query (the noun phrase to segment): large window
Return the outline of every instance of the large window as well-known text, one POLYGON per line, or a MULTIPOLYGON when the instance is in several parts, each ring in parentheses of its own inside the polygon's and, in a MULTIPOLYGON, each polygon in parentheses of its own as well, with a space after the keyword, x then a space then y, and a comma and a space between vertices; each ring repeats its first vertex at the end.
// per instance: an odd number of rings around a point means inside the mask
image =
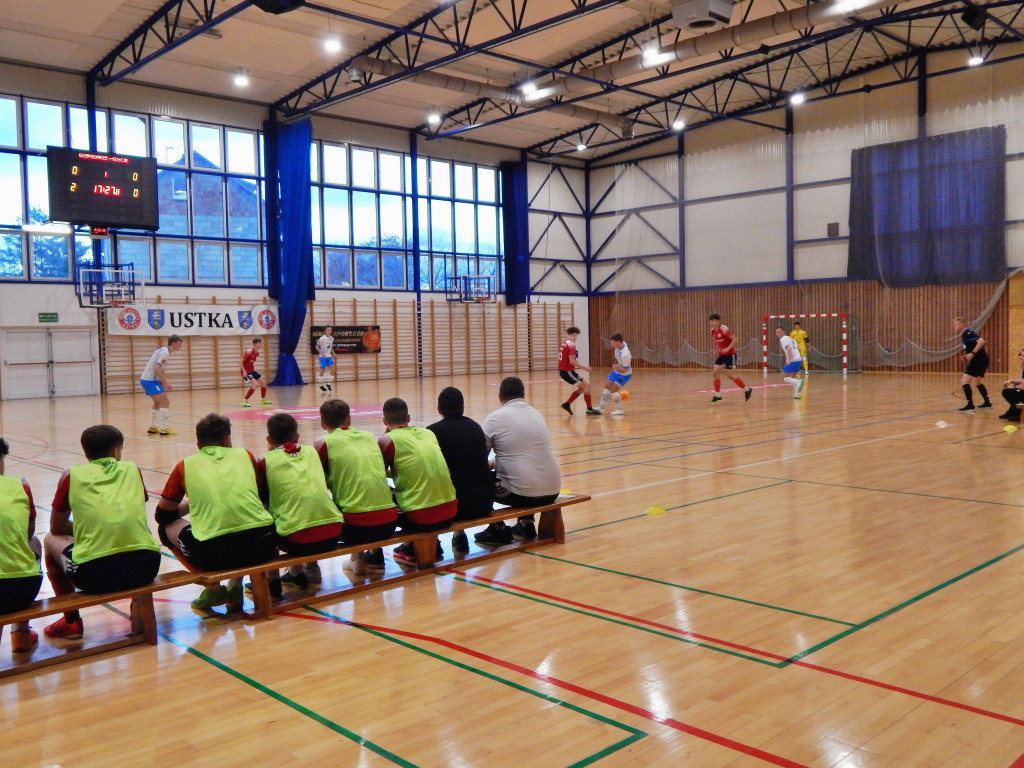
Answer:
MULTIPOLYGON (((0 95, 0 280, 72 281, 77 267, 92 266, 97 256, 109 264, 132 264, 150 283, 258 286, 266 283, 265 188, 262 166, 263 136, 257 131, 169 117, 100 109, 91 113, 82 106, 0 95), (84 226, 67 235, 22 231, 22 225, 47 223, 49 214, 45 147, 66 145, 76 148, 154 157, 157 162, 160 227, 157 232, 122 230, 106 240, 90 240, 84 226)), ((499 291, 502 279, 498 172, 495 168, 437 158, 419 157, 388 150, 315 140, 311 146, 313 259, 315 284, 327 288, 443 291, 453 277, 465 274, 491 274, 499 291)))

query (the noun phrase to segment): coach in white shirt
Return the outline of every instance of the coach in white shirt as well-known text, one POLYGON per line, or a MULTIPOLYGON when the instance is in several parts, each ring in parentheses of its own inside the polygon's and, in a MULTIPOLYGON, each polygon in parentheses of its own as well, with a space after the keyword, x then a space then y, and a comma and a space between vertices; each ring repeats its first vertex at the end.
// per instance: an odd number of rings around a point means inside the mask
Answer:
MULTIPOLYGON (((482 425, 488 447, 494 450, 495 490, 495 502, 513 507, 541 506, 552 503, 559 494, 561 483, 560 468, 552 446, 551 438, 543 415, 526 402, 524 383, 517 377, 507 377, 500 384, 498 394, 501 407, 487 416, 482 425)), ((479 543, 496 545, 510 543, 514 536, 530 539, 536 537, 536 530, 532 515, 520 517, 515 527, 510 528, 500 521, 492 524, 474 537, 479 543)))

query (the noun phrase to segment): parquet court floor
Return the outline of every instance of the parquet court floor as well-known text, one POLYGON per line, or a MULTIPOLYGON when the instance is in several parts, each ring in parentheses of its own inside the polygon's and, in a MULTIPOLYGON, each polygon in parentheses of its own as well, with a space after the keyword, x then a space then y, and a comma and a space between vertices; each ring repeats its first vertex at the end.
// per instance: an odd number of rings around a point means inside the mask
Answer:
MULTIPOLYGON (((749 403, 734 389, 712 407, 708 371, 637 370, 624 417, 569 415, 558 409, 568 390, 553 371, 524 373, 528 398, 548 419, 567 490, 591 494, 594 501, 565 511, 568 541, 300 610, 269 622, 198 615, 188 605, 197 587, 161 593, 161 641, 0 681, 4 762, 24 766, 538 766, 786 766, 870 768, 1006 768, 1024 766, 1024 431, 1006 432, 1001 408, 964 415, 949 394, 957 377, 908 374, 812 375, 799 402, 777 375, 744 374, 757 389, 749 403)), ((62 469, 81 460, 77 436, 90 423, 114 423, 126 433, 125 458, 138 462, 154 495, 177 460, 195 450, 190 427, 211 409, 232 416, 235 444, 263 452, 265 411, 240 409, 240 390, 171 392, 174 437, 147 437, 148 398, 122 396, 0 403, 0 433, 13 445, 6 471, 30 480, 45 532, 50 501, 62 469)), ((338 384, 335 392, 353 405, 355 427, 381 432, 379 404, 392 395, 405 397, 419 426, 433 422, 436 391, 452 383, 467 394, 467 414, 479 420, 496 407, 498 375, 338 384)), ((271 391, 275 406, 296 413, 306 442, 321 434, 316 410, 321 395, 313 385, 271 391)), ((87 633, 124 626, 124 606, 115 604, 83 612, 87 633)), ((348 579, 338 559, 322 563, 326 582, 348 579)), ((6 632, 0 655, 11 654, 6 632)))

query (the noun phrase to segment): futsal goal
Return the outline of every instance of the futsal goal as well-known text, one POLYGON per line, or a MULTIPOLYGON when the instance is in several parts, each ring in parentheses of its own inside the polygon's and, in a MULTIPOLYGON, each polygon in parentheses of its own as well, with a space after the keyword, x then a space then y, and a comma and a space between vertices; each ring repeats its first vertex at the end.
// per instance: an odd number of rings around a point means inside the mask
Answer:
POLYGON ((859 326, 856 316, 840 313, 804 313, 800 314, 772 314, 763 316, 762 333, 762 353, 763 375, 767 377, 769 369, 780 370, 784 363, 784 357, 775 338, 775 328, 782 327, 788 335, 797 321, 807 335, 807 369, 808 373, 855 373, 861 372, 859 349, 859 326))

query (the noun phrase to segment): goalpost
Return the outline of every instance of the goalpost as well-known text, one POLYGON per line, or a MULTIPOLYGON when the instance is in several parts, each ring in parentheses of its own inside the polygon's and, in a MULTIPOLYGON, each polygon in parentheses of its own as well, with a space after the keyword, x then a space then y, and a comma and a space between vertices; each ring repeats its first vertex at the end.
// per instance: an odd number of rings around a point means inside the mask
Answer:
POLYGON ((781 364, 782 357, 781 352, 769 352, 769 343, 774 341, 774 327, 783 327, 787 333, 792 329, 793 322, 799 322, 808 336, 807 345, 807 372, 811 373, 812 365, 815 371, 841 373, 844 377, 850 372, 860 372, 859 356, 856 352, 858 327, 856 317, 845 313, 805 313, 801 314, 772 314, 763 316, 762 331, 762 362, 764 378, 768 375, 770 358, 778 358, 781 364))

